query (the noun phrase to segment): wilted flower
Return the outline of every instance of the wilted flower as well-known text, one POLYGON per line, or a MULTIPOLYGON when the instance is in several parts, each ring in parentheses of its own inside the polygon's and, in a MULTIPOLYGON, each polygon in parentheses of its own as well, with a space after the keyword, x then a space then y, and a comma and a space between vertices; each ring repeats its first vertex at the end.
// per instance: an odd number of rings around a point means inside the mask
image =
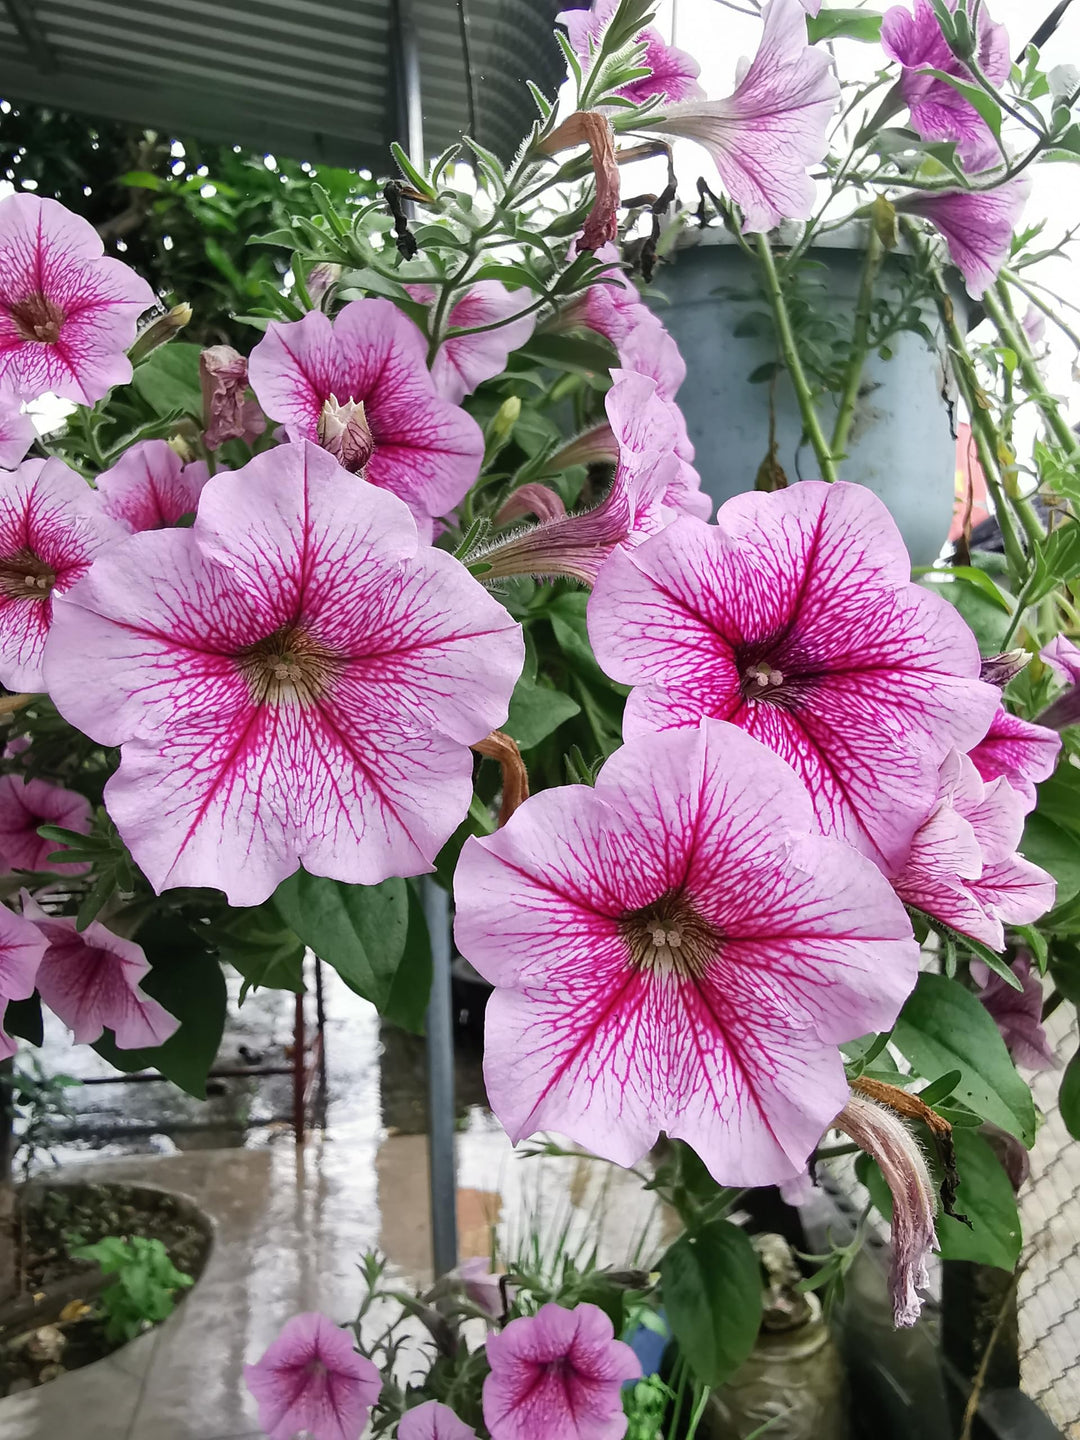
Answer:
POLYGON ((490 1105, 514 1141, 551 1127, 621 1166, 637 1162, 663 1131, 692 1145, 720 1184, 774 1184, 797 1174, 848 1092, 837 1043, 890 1025, 916 979, 918 949, 902 907, 872 862, 818 832, 809 795, 789 766, 733 726, 707 721, 697 728, 631 739, 606 762, 595 785, 546 790, 529 799, 499 832, 465 844, 455 878, 457 947, 495 988, 486 1013, 485 1076, 490 1105))
POLYGON ((88 800, 80 794, 37 778, 25 778, 17 773, 0 776, 0 870, 52 871, 62 874, 84 873, 86 864, 49 863, 47 856, 63 848, 57 841, 45 839, 37 833, 41 825, 52 825, 85 834, 91 829, 92 809, 88 800))
POLYGON ((3 1028, 4 1014, 8 1001, 28 999, 36 989, 36 977, 47 942, 36 925, 4 906, 0 906, 0 1061, 9 1059, 17 1052, 17 1043, 3 1028))
POLYGON ((388 300, 369 299, 347 303, 333 319, 317 310, 292 323, 272 322, 250 356, 249 371, 254 390, 267 414, 286 423, 291 439, 318 441, 326 402, 362 404, 374 448, 364 469, 364 479, 403 498, 428 536, 433 518, 449 513, 464 496, 478 475, 484 448, 483 436, 474 419, 439 395, 427 366, 427 344, 418 327, 388 300))
POLYGON ((1030 179, 1020 174, 993 189, 976 191, 954 190, 922 194, 904 200, 896 207, 929 220, 943 234, 951 258, 963 276, 968 293, 978 299, 992 283, 1009 258, 1013 236, 1030 192, 1030 179))
MULTIPOLYGON (((699 97, 704 93, 697 81, 701 68, 693 57, 679 48, 667 44, 656 27, 648 26, 635 35, 633 44, 645 43, 646 48, 640 64, 649 68, 652 73, 620 88, 616 93, 635 104, 641 104, 656 96, 672 102, 699 97)), ((587 73, 591 59, 590 43, 596 47, 618 8, 619 0, 594 0, 593 8, 563 11, 555 20, 566 28, 571 46, 587 73)))
POLYGON ((968 756, 952 752, 941 765, 939 802, 912 840, 910 852, 894 883, 898 894, 909 904, 998 951, 1004 948, 1004 923, 1025 924, 1034 922, 1054 904, 1055 884, 1051 876, 1016 853, 1023 831, 1026 806, 1022 797, 1003 777, 986 786, 968 756))
POLYGON ((180 1022, 140 988, 140 982, 151 968, 140 945, 114 934, 96 920, 79 932, 74 919, 47 913, 23 891, 23 916, 34 922, 48 944, 35 980, 42 1000, 72 1032, 75 1043, 94 1043, 107 1028, 113 1032, 118 1049, 136 1049, 159 1046, 175 1032, 180 1022))
POLYGON ((891 1246, 892 1252, 890 1284, 896 1326, 913 1326, 919 1318, 921 1303, 917 1291, 928 1287, 927 1256, 936 1246, 935 1219, 937 1204, 926 1161, 917 1140, 902 1119, 887 1108, 853 1092, 834 1124, 877 1162, 892 1194, 891 1246))
MULTIPOLYGON (((447 319, 450 335, 442 341, 430 369, 437 393, 453 404, 458 404, 482 383, 503 373, 510 353, 520 348, 529 340, 535 325, 535 314, 520 315, 529 305, 528 292, 509 290, 497 280, 478 282, 462 291, 451 307, 447 319), (454 329, 465 330, 503 320, 509 323, 471 335, 453 336, 454 329)), ((406 289, 413 298, 426 304, 434 303, 437 292, 430 286, 407 285, 406 289)))
POLYGON ((447 1406, 434 1401, 430 1401, 407 1411, 402 1418, 397 1431, 398 1440, 476 1440, 476 1432, 459 1419, 447 1406))
POLYGON ((116 464, 98 476, 95 483, 102 500, 103 512, 130 533, 175 526, 183 517, 194 513, 201 491, 209 476, 207 465, 199 460, 186 465, 174 449, 161 438, 138 443, 128 449, 116 464))
POLYGON ((611 1319, 597 1306, 584 1302, 571 1310, 548 1302, 533 1316, 522 1316, 486 1338, 487 1356, 491 1369, 483 1384, 483 1418, 494 1440, 616 1440, 625 1434, 627 1419, 621 1402, 622 1383, 642 1377, 641 1364, 629 1346, 615 1339, 611 1319))
POLYGON ((317 446, 278 446, 237 471, 218 475, 204 488, 193 528, 140 533, 112 549, 58 609, 47 660, 51 696, 67 719, 102 744, 123 745, 121 767, 106 787, 106 805, 134 857, 157 891, 177 884, 217 886, 236 904, 258 904, 302 863, 310 872, 361 885, 426 870, 469 806, 472 766, 469 746, 503 722, 524 654, 520 628, 450 554, 419 545, 415 523, 400 500, 344 472, 317 446))
MULTIPOLYGON (((885 52, 903 66, 900 88, 910 113, 912 126, 924 141, 955 141, 958 155, 970 171, 981 170, 1001 157, 992 132, 976 108, 958 89, 928 71, 938 70, 972 86, 976 83, 970 70, 950 49, 930 0, 914 0, 914 13, 899 5, 885 12, 880 37, 885 52)), ((978 17, 978 66, 990 82, 998 87, 1007 79, 1011 65, 1008 33, 1005 26, 993 23, 984 5, 978 17)), ((945 0, 951 11, 957 9, 957 0, 945 0)))
POLYGON ((260 1426, 271 1440, 291 1440, 300 1432, 309 1433, 313 1440, 359 1440, 371 1408, 379 1398, 383 1381, 374 1363, 356 1352, 349 1334, 320 1312, 295 1315, 257 1363, 244 1365, 245 1384, 258 1403, 260 1426))
POLYGON ((30 416, 21 411, 19 399, 8 390, 0 388, 0 467, 13 470, 25 456, 36 438, 36 428, 30 416))
POLYGON ((868 853, 886 868, 902 863, 912 836, 937 801, 939 764, 950 745, 969 747, 983 736, 999 703, 999 691, 978 680, 980 661, 975 638, 948 602, 910 583, 910 559, 885 505, 863 486, 806 481, 774 493, 744 493, 723 504, 713 526, 685 517, 632 550, 617 551, 599 574, 589 606, 589 632, 598 661, 611 677, 637 687, 628 698, 623 730, 627 737, 716 717, 742 727, 787 760, 808 786, 822 827, 868 853))
POLYGON ((42 661, 45 643, 53 618, 54 598, 64 592, 86 573, 95 555, 107 544, 123 536, 123 530, 106 516, 100 499, 80 476, 56 458, 27 460, 0 483, 0 683, 15 691, 43 690, 42 661))
POLYGON ((828 149, 827 128, 841 95, 829 54, 808 44, 805 11, 798 0, 768 0, 763 10, 764 29, 759 49, 752 62, 740 62, 735 92, 725 100, 693 100, 667 107, 642 119, 640 129, 693 139, 709 151, 726 190, 742 209, 746 231, 767 231, 784 219, 805 219, 812 213, 816 190, 807 168, 821 160, 828 149))
POLYGON ((214 450, 230 439, 241 439, 250 444, 265 431, 266 420, 258 404, 248 396, 248 367, 246 358, 230 346, 218 345, 204 349, 200 356, 199 367, 204 409, 205 443, 209 450, 214 450))
POLYGON ((618 232, 617 214, 620 197, 620 177, 615 149, 615 135, 609 120, 598 111, 585 110, 574 112, 544 138, 539 147, 541 153, 555 154, 562 150, 586 143, 589 148, 595 183, 595 199, 576 243, 578 251, 595 251, 614 241, 618 232))
POLYGON ((1037 800, 1036 784, 1048 778, 1053 773, 1061 747, 1060 738, 1054 730, 1022 719, 1000 706, 986 735, 968 754, 981 778, 988 783, 1002 776, 1023 799, 1025 811, 1034 808, 1037 800))
POLYGON ((88 406, 104 396, 112 386, 129 382, 133 369, 125 352, 134 339, 139 315, 154 303, 154 292, 145 281, 121 261, 103 256, 103 243, 93 226, 54 200, 19 192, 0 201, 0 381, 22 399, 35 399, 49 392, 88 406))
POLYGON ((1036 1071, 1054 1068, 1057 1063, 1042 1022, 1044 995, 1042 983, 1028 952, 1022 950, 1009 967, 1022 986, 1018 991, 978 960, 972 963, 972 977, 981 986, 979 998, 996 1023, 1013 1059, 1017 1065, 1036 1071))
POLYGON ((998 653, 982 659, 980 673, 982 679, 1004 690, 1010 682, 1026 669, 1031 659, 1031 654, 1026 650, 1017 648, 1012 650, 998 653))

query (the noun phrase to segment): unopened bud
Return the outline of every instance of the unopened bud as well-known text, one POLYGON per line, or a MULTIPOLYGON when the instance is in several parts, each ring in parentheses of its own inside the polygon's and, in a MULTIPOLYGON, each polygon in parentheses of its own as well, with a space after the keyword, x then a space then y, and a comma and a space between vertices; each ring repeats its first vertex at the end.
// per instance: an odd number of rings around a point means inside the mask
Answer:
POLYGON ((198 457, 198 451, 183 434, 177 432, 168 437, 167 444, 180 459, 183 465, 187 465, 195 461, 198 457))
POLYGON ((489 441, 499 443, 508 440, 520 416, 522 406, 521 399, 517 396, 511 396, 503 402, 490 423, 488 433, 489 441))
POLYGON ((313 302, 319 301, 326 291, 340 279, 344 269, 341 265, 328 262, 321 262, 313 266, 307 277, 306 286, 309 297, 313 302))
POLYGON ((133 366, 146 359, 148 355, 171 339, 191 321, 193 314, 191 306, 185 302, 172 307, 169 311, 150 322, 137 337, 129 352, 129 358, 133 366))
POLYGON ((1023 649, 1015 649, 983 658, 981 662, 980 677, 983 681, 1003 689, 1029 664, 1031 657, 1030 653, 1023 649))
POLYGON ((367 421, 363 401, 350 400, 341 403, 332 395, 324 404, 318 423, 318 442, 325 450, 336 458, 343 468, 353 473, 362 473, 374 453, 375 441, 367 421))

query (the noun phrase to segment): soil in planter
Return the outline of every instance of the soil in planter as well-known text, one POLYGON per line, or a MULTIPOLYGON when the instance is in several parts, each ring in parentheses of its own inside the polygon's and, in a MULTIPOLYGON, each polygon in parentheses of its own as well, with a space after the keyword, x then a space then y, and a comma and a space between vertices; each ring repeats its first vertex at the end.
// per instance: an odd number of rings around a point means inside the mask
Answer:
MULTIPOLYGON (((11 1304, 0 1307, 0 1397, 32 1387, 106 1356, 127 1342, 106 1339, 104 1318, 94 1300, 101 1287, 98 1270, 71 1256, 70 1250, 109 1236, 159 1238, 176 1269, 197 1279, 211 1248, 209 1226, 188 1201, 165 1192, 117 1184, 37 1185, 24 1190, 17 1200, 16 1237, 22 1281, 21 1292, 11 1304), (43 1293, 41 1323, 15 1334, 4 1326, 5 1316, 21 1298, 43 1293), (59 1314, 49 1303, 50 1296, 71 1298, 59 1314), (79 1276, 87 1277, 87 1295, 80 1295, 79 1276)), ((187 1291, 179 1289, 174 1298, 178 1305, 187 1291)))

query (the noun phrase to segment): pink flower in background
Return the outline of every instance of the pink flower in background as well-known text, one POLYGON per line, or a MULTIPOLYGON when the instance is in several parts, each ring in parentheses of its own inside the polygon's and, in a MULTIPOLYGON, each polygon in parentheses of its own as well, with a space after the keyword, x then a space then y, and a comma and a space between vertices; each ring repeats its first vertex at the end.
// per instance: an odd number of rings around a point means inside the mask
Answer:
POLYGON ((103 243, 92 225, 53 200, 19 192, 0 201, 0 382, 26 400, 51 392, 82 404, 93 404, 113 386, 130 381, 133 370, 125 352, 134 340, 139 315, 155 303, 152 288, 123 262, 103 256, 103 243))
POLYGON ((4 1014, 8 1001, 28 999, 35 992, 37 974, 47 943, 36 925, 4 906, 0 906, 0 1060, 10 1059, 17 1051, 17 1042, 3 1030, 4 1014))
POLYGON ((1020 175, 991 190, 975 191, 944 191, 905 200, 900 208, 929 220, 943 235, 951 258, 963 276, 968 293, 977 299, 992 284, 1010 256, 1012 239, 1030 192, 1030 181, 1026 175, 1020 175))
POLYGON ((862 486, 804 481, 780 492, 737 495, 721 507, 714 526, 683 518, 631 551, 615 552, 598 576, 589 608, 589 632, 598 661, 612 678, 637 687, 627 701, 623 733, 630 738, 657 729, 697 725, 703 716, 729 720, 762 741, 792 765, 812 795, 821 827, 870 854, 886 869, 903 863, 911 838, 937 801, 939 764, 949 746, 970 747, 984 735, 999 704, 999 691, 979 680, 980 660, 975 637, 947 601, 909 583, 910 563, 899 533, 883 503, 862 486))
MULTIPOLYGON (((530 313, 492 330, 445 339, 436 354, 431 370, 436 392, 455 406, 485 381, 503 373, 510 353, 525 344, 533 333, 536 316, 530 313)), ((527 291, 511 291, 496 280, 479 281, 461 293, 449 312, 448 325, 451 331, 485 325, 517 315, 528 306, 532 298, 527 291)), ((437 293, 431 286, 407 285, 406 289, 414 299, 432 305, 437 293)))
POLYGON ((935 1224, 937 1201, 924 1155, 914 1134, 895 1113, 854 1092, 835 1122, 835 1126, 856 1142, 879 1166, 892 1194, 890 1286, 896 1327, 911 1327, 922 1312, 918 1291, 928 1287, 927 1258, 937 1246, 935 1224))
MULTIPOLYGON (((461 1283, 466 1295, 471 1302, 495 1319, 501 1318, 506 1308, 502 1286, 502 1276, 491 1271, 489 1260, 484 1257, 469 1257, 460 1262, 454 1274, 461 1283)), ((515 1287, 510 1286, 511 1293, 515 1287)))
MULTIPOLYGON (((699 97, 704 93, 697 81, 701 68, 692 56, 675 46, 668 45, 656 28, 650 26, 641 30, 634 38, 635 43, 645 43, 646 49, 640 65, 649 67, 651 74, 622 87, 617 93, 634 104, 641 104, 656 96, 672 102, 699 97)), ((619 0, 595 0, 592 9, 568 10, 557 15, 555 20, 566 28, 571 46, 587 72, 590 59, 590 41, 595 47, 618 9, 619 0)))
POLYGON ((245 1383, 259 1406, 259 1424, 271 1440, 291 1440, 301 1431, 317 1440, 358 1440, 382 1389, 382 1379, 373 1362, 356 1352, 350 1334, 319 1312, 294 1315, 258 1362, 244 1366, 245 1383))
POLYGON ((112 549, 58 609, 47 659, 50 693, 66 719, 103 744, 123 745, 121 768, 106 786, 106 806, 137 862, 157 891, 177 885, 217 886, 237 905, 259 904, 302 863, 311 873, 362 885, 425 871, 466 812, 471 795, 472 756, 468 747, 503 722, 524 655, 520 628, 450 554, 419 545, 415 523, 400 500, 355 477, 348 478, 318 446, 281 445, 205 485, 193 528, 139 533, 112 549))
POLYGON ((624 1167, 640 1160, 662 1131, 691 1144, 721 1185, 775 1184, 798 1174, 848 1093, 837 1044, 891 1024, 916 978, 918 950, 902 907, 872 862, 817 832, 811 799, 788 765, 733 726, 704 721, 699 728, 632 738, 605 763, 595 787, 573 786, 535 794, 494 836, 466 841, 455 879, 457 945, 462 953, 495 988, 486 1014, 485 1077, 490 1104, 514 1142, 550 1127, 624 1167))
POLYGON ((1009 968, 1023 987, 1018 991, 980 962, 972 961, 972 976, 981 987, 979 998, 994 1020, 1016 1064, 1037 1071, 1054 1068, 1057 1062, 1048 1040, 1042 1021, 1044 993, 1038 970, 1033 967, 1030 953, 1022 950, 1009 968))
POLYGON ((201 491, 209 476, 208 467, 201 460, 185 465, 179 456, 165 440, 155 439, 136 444, 126 451, 117 463, 99 475, 95 482, 105 514, 130 533, 175 526, 184 516, 195 513, 201 491))
POLYGON ((258 404, 248 396, 248 371, 246 358, 229 345, 220 345, 205 348, 200 355, 199 368, 204 407, 205 443, 211 452, 230 439, 241 439, 250 445, 266 429, 266 420, 258 404))
POLYGON ((430 1401, 406 1412, 397 1429, 398 1440, 476 1440, 476 1432, 464 1423, 446 1406, 434 1401, 430 1401))
POLYGON ((1000 706, 985 737, 968 754, 981 778, 987 783, 1003 776, 1024 801, 1025 810, 1033 809, 1037 800, 1036 784, 1048 778, 1053 773, 1061 747, 1060 738, 1054 730, 1023 720, 1000 706))
MULTIPOLYGON (((880 38, 886 54, 903 66, 900 85, 915 131, 926 141, 956 141, 958 155, 969 171, 981 170, 1001 159, 993 134, 974 106, 956 88, 926 71, 935 69, 971 85, 975 82, 970 70, 950 50, 930 0, 914 0, 914 13, 899 5, 885 12, 880 38)), ((984 5, 978 21, 978 61, 980 69, 994 85, 1001 85, 1009 75, 1011 62, 1008 33, 1005 26, 993 23, 984 5)), ((950 9, 955 11, 957 0, 947 0, 950 9)))
POLYGON ((37 778, 26 779, 17 773, 0 776, 0 870, 53 871, 60 874, 80 874, 87 870, 86 864, 49 863, 48 856, 63 848, 59 842, 41 837, 37 832, 39 827, 47 824, 87 834, 91 829, 92 809, 89 801, 80 794, 37 778))
POLYGON ((248 362, 251 382, 266 413, 286 423, 291 439, 321 441, 320 422, 328 402, 359 406, 374 445, 363 471, 365 480, 404 499, 422 527, 455 508, 477 477, 484 449, 483 435, 474 419, 439 395, 427 367, 427 345, 418 327, 386 299, 369 299, 347 303, 332 320, 320 311, 309 312, 302 320, 283 324, 272 321, 248 362))
POLYGON ((491 1370, 483 1385, 483 1418, 494 1440, 617 1440, 626 1433, 627 1419, 621 1400, 622 1384, 641 1377, 641 1364, 629 1346, 615 1339, 611 1319, 597 1306, 583 1302, 571 1310, 549 1302, 533 1316, 520 1317, 486 1338, 487 1355, 491 1370))
POLYGON ((1059 679, 1070 685, 1080 685, 1080 648, 1066 636, 1059 634, 1040 651, 1040 657, 1052 669, 1059 679))
POLYGON ((36 438, 36 428, 30 416, 21 411, 19 399, 8 390, 0 388, 0 467, 13 470, 22 461, 36 438))
POLYGON ((27 460, 0 483, 0 683, 15 691, 43 690, 42 661, 45 643, 53 618, 54 600, 86 573, 96 553, 124 533, 104 512, 100 499, 83 479, 56 458, 27 460))
POLYGON ((23 891, 23 916, 33 921, 48 944, 35 980, 42 1000, 72 1032, 74 1043, 94 1043, 106 1028, 113 1032, 118 1049, 135 1049, 159 1046, 175 1032, 180 1022, 141 989, 140 982, 151 968, 140 945, 114 934, 95 921, 80 932, 72 918, 48 914, 23 891))
POLYGON ((763 10, 764 29, 758 53, 749 64, 740 61, 735 92, 725 100, 693 100, 667 107, 643 119, 641 128, 699 142, 713 158, 725 189, 743 211, 745 231, 767 231, 784 219, 805 219, 811 215, 817 190, 807 170, 828 152, 827 128, 841 95, 828 53, 808 44, 805 11, 799 0, 768 0, 763 10))
POLYGON ((1040 918, 1054 904, 1055 884, 1051 876, 1016 853, 1024 829, 1025 801, 1003 777, 986 786, 968 756, 952 753, 940 766, 940 801, 913 838, 909 855, 894 883, 898 894, 909 904, 1000 952, 1005 946, 1003 923, 1030 924, 1040 918))

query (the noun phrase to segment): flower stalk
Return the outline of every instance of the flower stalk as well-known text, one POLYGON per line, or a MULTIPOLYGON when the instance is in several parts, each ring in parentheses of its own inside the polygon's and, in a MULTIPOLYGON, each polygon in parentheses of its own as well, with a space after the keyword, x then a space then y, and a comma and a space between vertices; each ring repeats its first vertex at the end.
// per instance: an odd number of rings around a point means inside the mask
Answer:
POLYGON ((1043 380, 1029 342, 1021 327, 1016 323, 1005 282, 1000 281, 983 295, 983 303, 1004 344, 1017 355, 1020 372, 1026 391, 1039 410, 1049 431, 1070 458, 1080 458, 1080 442, 1063 416, 1054 397, 1049 393, 1043 380))
POLYGON ((831 451, 834 456, 844 455, 856 412, 859 393, 866 361, 873 306, 874 288, 884 258, 885 248, 875 224, 871 222, 861 276, 854 322, 852 350, 845 375, 839 408, 832 436, 831 451))

